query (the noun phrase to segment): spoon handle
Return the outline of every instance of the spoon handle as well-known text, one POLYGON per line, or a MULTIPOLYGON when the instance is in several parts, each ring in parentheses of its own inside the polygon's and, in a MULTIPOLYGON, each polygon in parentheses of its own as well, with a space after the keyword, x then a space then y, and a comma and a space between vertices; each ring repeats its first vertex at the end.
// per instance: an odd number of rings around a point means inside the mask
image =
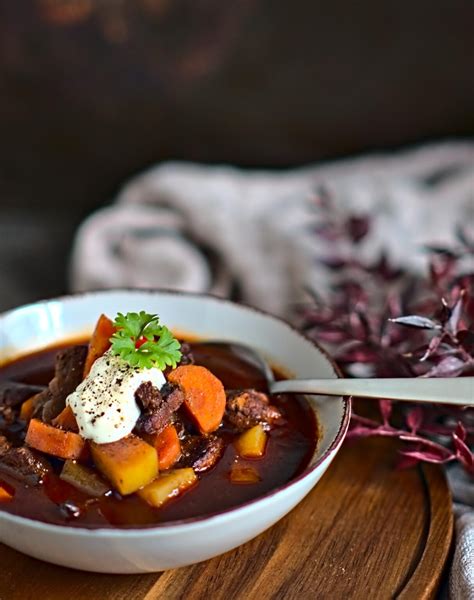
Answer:
POLYGON ((271 393, 298 393, 345 396, 353 396, 371 398, 384 398, 397 400, 474 406, 474 377, 458 377, 456 378, 411 378, 351 379, 347 378, 327 379, 284 380, 271 383, 270 388, 271 393))

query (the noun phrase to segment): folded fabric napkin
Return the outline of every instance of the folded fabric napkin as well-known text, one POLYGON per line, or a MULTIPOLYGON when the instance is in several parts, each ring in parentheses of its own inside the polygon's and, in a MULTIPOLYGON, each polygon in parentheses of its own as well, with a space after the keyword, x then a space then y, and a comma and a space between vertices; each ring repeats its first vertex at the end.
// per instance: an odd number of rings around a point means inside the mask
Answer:
MULTIPOLYGON (((450 243, 457 223, 474 223, 474 144, 457 143, 432 146, 404 153, 355 159, 317 166, 277 172, 245 171, 226 166, 203 166, 186 163, 167 163, 156 167, 135 178, 123 188, 114 204, 100 210, 87 219, 78 232, 74 247, 71 270, 71 286, 76 291, 112 287, 161 287, 212 293, 237 298, 279 315, 288 316, 295 303, 303 299, 308 285, 323 292, 330 279, 321 261, 314 258, 324 256, 326 248, 313 234, 316 218, 313 202, 314 191, 321 186, 331 191, 339 211, 372 215, 375 235, 363 247, 368 256, 385 247, 395 262, 416 270, 422 268, 424 259, 418 248, 425 243, 450 243)), ((456 548, 450 582, 452 598, 474 598, 474 484, 458 469, 451 469, 450 480, 456 503, 456 548)))

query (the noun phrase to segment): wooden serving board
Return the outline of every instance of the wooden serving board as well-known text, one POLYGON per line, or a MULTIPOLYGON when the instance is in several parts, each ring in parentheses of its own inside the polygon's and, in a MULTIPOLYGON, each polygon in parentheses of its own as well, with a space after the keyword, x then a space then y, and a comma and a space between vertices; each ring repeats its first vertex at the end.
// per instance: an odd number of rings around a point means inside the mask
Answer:
POLYGON ((442 470, 434 465, 401 472, 393 470, 396 453, 396 441, 371 439, 344 446, 319 484, 294 511, 268 531, 241 547, 209 561, 181 569, 149 575, 101 575, 76 571, 43 563, 0 545, 0 600, 7 600, 104 600, 201 599, 224 600, 307 599, 388 598, 421 599, 434 597, 450 550, 452 531, 451 499, 442 470))

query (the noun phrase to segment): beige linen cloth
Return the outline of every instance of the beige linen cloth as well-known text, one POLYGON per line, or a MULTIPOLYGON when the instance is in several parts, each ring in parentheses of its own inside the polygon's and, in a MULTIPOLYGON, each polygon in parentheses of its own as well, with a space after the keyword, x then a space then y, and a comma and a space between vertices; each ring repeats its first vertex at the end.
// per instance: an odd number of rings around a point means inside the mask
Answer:
MULTIPOLYGON (((289 316, 292 304, 304 298, 304 287, 311 286, 324 293, 330 277, 316 257, 323 256, 327 248, 311 233, 317 218, 313 203, 314 192, 321 185, 331 192, 339 210, 372 215, 374 233, 362 248, 369 255, 385 247, 393 260, 414 269, 422 269, 425 258, 419 250, 422 243, 450 243, 456 223, 474 224, 474 143, 452 143, 435 145, 398 154, 372 156, 279 172, 246 171, 226 166, 204 166, 186 163, 165 163, 137 176, 124 187, 113 204, 96 212, 79 229, 74 247, 71 270, 71 284, 74 291, 113 287, 163 287, 235 296, 276 314, 289 316)), ((449 470, 449 477, 455 500, 456 522, 456 548, 450 580, 450 593, 453 599, 474 598, 474 484, 459 468, 449 470)))

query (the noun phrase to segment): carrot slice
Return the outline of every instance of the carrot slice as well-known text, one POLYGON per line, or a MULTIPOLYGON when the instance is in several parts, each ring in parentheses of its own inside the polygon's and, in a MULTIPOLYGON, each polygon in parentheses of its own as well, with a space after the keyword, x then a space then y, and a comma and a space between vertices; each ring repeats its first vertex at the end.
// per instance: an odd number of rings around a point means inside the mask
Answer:
POLYGON ((70 406, 66 406, 57 417, 52 420, 52 425, 59 428, 77 433, 79 430, 76 419, 72 410, 70 406))
POLYGON ((38 399, 41 394, 36 394, 22 403, 20 410, 20 414, 19 418, 25 421, 29 421, 32 416, 38 399))
POLYGON ((69 431, 62 430, 45 423, 37 419, 31 419, 25 439, 26 443, 30 446, 45 453, 65 459, 86 459, 89 453, 87 443, 79 434, 69 431))
POLYGON ((179 458, 181 454, 181 446, 177 431, 174 425, 170 424, 160 433, 149 436, 144 439, 155 447, 158 454, 160 470, 166 470, 173 466, 179 458))
POLYGON ((198 427, 201 433, 209 433, 217 429, 221 423, 225 408, 226 402, 226 398, 224 388, 220 380, 204 367, 195 365, 184 365, 178 367, 169 373, 168 380, 172 383, 179 385, 184 394, 184 404, 198 427))
POLYGON ((115 331, 113 323, 108 317, 102 314, 99 318, 89 343, 89 347, 84 368, 84 378, 88 375, 94 362, 104 354, 111 347, 110 339, 115 331))
POLYGON ((8 492, 5 488, 0 485, 0 502, 7 502, 12 500, 13 496, 13 495, 8 492))

